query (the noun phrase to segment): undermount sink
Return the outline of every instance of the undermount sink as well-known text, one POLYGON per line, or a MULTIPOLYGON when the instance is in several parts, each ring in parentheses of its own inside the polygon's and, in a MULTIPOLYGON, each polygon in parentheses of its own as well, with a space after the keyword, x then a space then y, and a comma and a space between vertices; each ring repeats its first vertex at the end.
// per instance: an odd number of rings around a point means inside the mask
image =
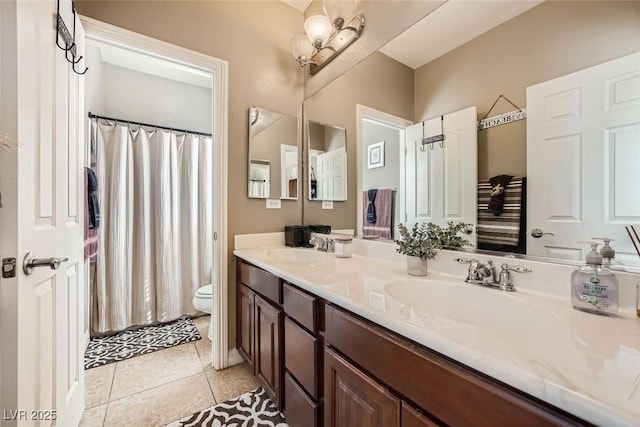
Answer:
POLYGON ((390 282, 385 287, 385 291, 390 297, 422 314, 455 321, 481 327, 501 329, 541 329, 553 327, 556 319, 553 313, 536 304, 522 299, 517 293, 509 293, 468 284, 460 284, 426 279, 428 280, 406 280, 390 282))
POLYGON ((318 262, 324 262, 329 261, 330 257, 329 253, 318 251, 313 249, 293 248, 284 248, 280 249, 275 249, 267 252, 267 256, 273 259, 278 260, 293 262, 311 263, 318 262))

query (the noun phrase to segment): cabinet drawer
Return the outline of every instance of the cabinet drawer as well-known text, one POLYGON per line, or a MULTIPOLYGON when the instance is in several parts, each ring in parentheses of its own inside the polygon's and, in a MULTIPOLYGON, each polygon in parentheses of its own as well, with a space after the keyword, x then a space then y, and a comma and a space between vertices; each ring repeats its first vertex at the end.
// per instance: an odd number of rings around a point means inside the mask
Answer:
POLYGON ((447 424, 457 426, 476 425, 479 418, 486 425, 516 425, 523 427, 586 425, 582 421, 556 408, 541 402, 523 393, 517 392, 488 377, 452 362, 441 355, 415 345, 365 321, 328 305, 325 310, 325 340, 366 370, 375 374, 378 379, 414 402, 436 418, 447 424))
POLYGON ((282 290, 279 278, 266 271, 242 262, 240 264, 240 281, 247 286, 263 296, 278 304, 282 304, 282 290))
POLYGON ((317 333, 317 322, 318 302, 317 298, 286 283, 283 283, 283 304, 285 313, 294 319, 306 328, 314 333, 317 333))
POLYGON ((318 363, 320 346, 319 339, 310 334, 290 319, 285 317, 285 323, 284 330, 285 336, 284 340, 285 348, 285 367, 307 391, 311 397, 317 400, 319 397, 319 374, 318 363))
POLYGON ((307 396, 305 392, 287 372, 285 375, 285 415, 287 423, 290 427, 317 427, 319 424, 319 405, 307 396))

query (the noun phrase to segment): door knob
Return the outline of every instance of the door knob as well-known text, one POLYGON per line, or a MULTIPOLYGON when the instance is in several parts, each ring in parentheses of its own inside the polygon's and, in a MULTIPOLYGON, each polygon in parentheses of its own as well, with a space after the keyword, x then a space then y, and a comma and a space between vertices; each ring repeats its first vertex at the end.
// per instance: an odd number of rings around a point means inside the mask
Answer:
POLYGON ((535 228, 531 230, 530 235, 534 238, 539 238, 543 236, 544 235, 549 235, 554 236, 554 234, 552 233, 546 232, 548 233, 543 232, 543 230, 539 228, 535 228))
POLYGON ((23 262, 23 269, 24 273, 28 275, 32 274, 34 268, 39 267, 48 267, 53 270, 57 270, 61 264, 68 261, 68 258, 34 258, 30 252, 25 255, 23 262))

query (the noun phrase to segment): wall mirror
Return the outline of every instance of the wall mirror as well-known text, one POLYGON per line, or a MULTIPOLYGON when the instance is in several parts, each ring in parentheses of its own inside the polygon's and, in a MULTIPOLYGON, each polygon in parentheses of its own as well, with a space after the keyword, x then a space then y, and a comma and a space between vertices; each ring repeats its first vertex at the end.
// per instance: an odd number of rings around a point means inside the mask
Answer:
POLYGON ((256 107, 249 107, 249 150, 248 173, 248 194, 249 198, 289 199, 294 200, 298 198, 299 181, 298 176, 299 167, 298 163, 299 119, 293 116, 274 112, 256 107))
POLYGON ((347 201, 347 163, 346 130, 342 128, 312 121, 307 121, 308 171, 308 194, 309 200, 334 201, 347 201))
MULTIPOLYGON (((455 197, 443 201, 443 206, 455 210, 478 201, 477 183, 502 174, 526 178, 525 210, 535 209, 546 214, 542 219, 526 218, 524 255, 559 262, 581 262, 587 250, 575 241, 607 236, 615 238, 616 259, 627 265, 638 265, 638 258, 626 234, 624 225, 640 225, 640 193, 623 182, 629 179, 629 158, 640 165, 640 150, 637 143, 640 112, 640 72, 638 59, 630 56, 640 51, 640 16, 637 3, 621 1, 530 2, 529 6, 449 51, 425 54, 426 62, 410 63, 400 56, 392 58, 390 46, 403 43, 404 33, 304 101, 304 119, 338 124, 347 130, 348 172, 348 199, 342 211, 321 211, 312 205, 304 204, 304 223, 320 222, 361 234, 362 198, 358 192, 370 185, 365 150, 366 145, 385 139, 385 167, 391 164, 388 138, 380 133, 363 142, 362 115, 358 115, 358 104, 379 113, 382 128, 395 127, 406 136, 409 126, 403 128, 402 121, 418 125, 470 107, 476 107, 476 120, 509 112, 517 108, 501 99, 491 111, 494 101, 502 94, 520 108, 527 108, 528 119, 477 131, 477 149, 468 156, 475 157, 476 188, 466 200, 459 191, 455 197), (624 57, 627 62, 617 74, 604 77, 606 100, 586 97, 587 90, 570 87, 573 74, 624 57), (571 116, 592 123, 600 119, 605 130, 599 133, 597 150, 587 150, 588 138, 574 128, 556 129, 558 124, 571 116), (531 91, 546 84, 562 83, 566 77, 570 83, 537 95, 531 91), (610 111, 621 111, 632 120, 623 123, 616 118, 607 118, 610 111), (535 238, 531 233, 535 227, 548 234, 535 238), (544 196, 538 199, 529 199, 532 190, 544 196), (542 158, 536 157, 535 150, 547 154, 542 158), (556 134, 538 132, 553 128, 556 134), (608 111, 591 113, 606 106, 608 111), (596 115, 587 119, 586 112, 596 115)), ((431 180, 417 183, 415 192, 396 194, 396 201, 422 220, 429 221, 436 213, 424 190, 433 184, 431 180)), ((406 177, 406 154, 399 148, 399 186, 406 177)), ((408 51, 427 49, 438 44, 439 34, 433 34, 433 43, 404 46, 408 51)), ((449 2, 423 20, 437 19, 436 13, 453 1, 449 2)), ((465 149, 456 156, 465 160, 465 149)), ((414 167, 426 167, 423 163, 414 163, 414 167)), ((452 193, 445 187, 444 196, 452 193)))

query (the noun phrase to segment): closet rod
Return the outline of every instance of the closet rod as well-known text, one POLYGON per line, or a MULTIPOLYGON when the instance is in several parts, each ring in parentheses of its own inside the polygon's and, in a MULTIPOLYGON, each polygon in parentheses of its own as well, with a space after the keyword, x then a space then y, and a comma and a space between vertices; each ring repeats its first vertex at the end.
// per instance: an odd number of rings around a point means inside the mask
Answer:
POLYGON ((131 124, 135 125, 160 129, 180 132, 199 135, 204 136, 212 137, 212 134, 208 133, 168 127, 133 121, 120 119, 104 116, 93 114, 90 111, 87 116, 91 119, 100 119, 117 122, 131 124))

